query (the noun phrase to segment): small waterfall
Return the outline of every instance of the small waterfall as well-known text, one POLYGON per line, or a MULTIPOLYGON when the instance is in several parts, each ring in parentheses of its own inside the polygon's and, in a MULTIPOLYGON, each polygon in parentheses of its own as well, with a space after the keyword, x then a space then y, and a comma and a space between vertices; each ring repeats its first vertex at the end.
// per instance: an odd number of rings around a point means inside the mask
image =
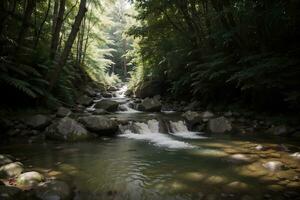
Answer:
POLYGON ((164 134, 159 132, 159 123, 157 120, 151 119, 153 120, 150 120, 146 123, 138 122, 134 122, 130 127, 124 128, 125 127, 120 128, 120 129, 123 134, 121 134, 122 137, 126 137, 132 139, 143 140, 148 141, 153 144, 157 146, 170 148, 173 149, 187 149, 195 147, 185 142, 176 140, 169 136, 170 135, 164 134))
POLYGON ((117 113, 140 113, 141 111, 136 110, 130 107, 129 104, 132 102, 127 102, 127 103, 119 105, 119 109, 122 110, 117 113))
POLYGON ((187 128, 187 127, 183 121, 174 122, 170 121, 170 126, 173 133, 182 132, 189 132, 187 128))
POLYGON ((170 128, 172 132, 172 134, 178 137, 180 137, 190 139, 204 139, 208 137, 201 136, 197 135, 201 133, 197 132, 193 132, 189 131, 186 125, 183 121, 174 122, 170 121, 170 128))
POLYGON ((129 86, 125 85, 122 87, 117 91, 116 92, 116 97, 119 98, 124 98, 127 96, 125 94, 128 89, 128 87, 129 86))
POLYGON ((159 122, 156 120, 153 119, 148 121, 148 126, 152 133, 159 133, 159 122))

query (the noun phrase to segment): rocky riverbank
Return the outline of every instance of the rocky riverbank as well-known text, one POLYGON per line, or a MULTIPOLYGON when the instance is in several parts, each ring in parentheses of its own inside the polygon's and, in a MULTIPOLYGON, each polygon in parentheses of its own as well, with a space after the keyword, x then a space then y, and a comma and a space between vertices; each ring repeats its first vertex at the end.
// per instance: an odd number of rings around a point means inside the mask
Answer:
MULTIPOLYGON (((83 95, 78 98, 77 105, 71 108, 63 107, 59 107, 55 112, 37 113, 26 115, 8 117, 0 119, 1 142, 8 142, 20 138, 24 139, 29 143, 38 143, 53 140, 65 142, 74 142, 93 139, 100 137, 112 137, 120 133, 135 122, 146 122, 140 115, 131 117, 119 118, 118 115, 129 113, 156 113, 159 115, 168 115, 174 113, 179 124, 171 126, 173 121, 164 121, 156 115, 147 115, 147 120, 152 119, 159 120, 161 125, 157 128, 158 132, 167 133, 181 130, 180 124, 183 126, 187 125, 188 129, 192 131, 208 134, 229 134, 248 135, 265 134, 271 136, 296 136, 300 134, 300 127, 288 125, 284 123, 274 123, 267 118, 263 119, 254 115, 247 113, 229 111, 223 112, 214 112, 201 109, 198 102, 170 102, 163 99, 157 95, 153 97, 147 97, 143 99, 135 98, 130 99, 125 97, 126 89, 122 89, 120 85, 119 88, 111 87, 107 91, 99 90, 95 90, 89 87, 84 91, 83 95)), ((70 199, 72 195, 72 190, 69 184, 56 178, 43 171, 31 171, 31 169, 23 165, 20 160, 9 155, 0 155, 0 194, 3 199, 52 199, 70 199)), ((254 151, 270 152, 274 158, 282 152, 290 154, 291 159, 300 160, 300 153, 294 152, 284 145, 262 145, 258 144, 254 147, 254 151)), ((298 167, 291 168, 277 159, 269 159, 259 166, 270 172, 275 172, 287 169, 292 171, 298 167)), ((229 154, 228 161, 234 163, 251 163, 254 158, 244 153, 235 151, 224 153, 229 154)), ((288 177, 296 187, 299 187, 299 180, 292 181, 294 177, 292 172, 288 177)), ((200 137, 193 134, 194 138, 200 137)))

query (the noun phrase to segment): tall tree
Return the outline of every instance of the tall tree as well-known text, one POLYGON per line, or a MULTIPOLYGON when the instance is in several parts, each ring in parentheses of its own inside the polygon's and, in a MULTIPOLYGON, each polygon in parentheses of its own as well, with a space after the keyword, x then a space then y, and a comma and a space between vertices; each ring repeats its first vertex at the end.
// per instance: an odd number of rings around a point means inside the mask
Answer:
POLYGON ((18 57, 20 48, 22 47, 27 31, 29 28, 30 19, 32 15, 36 5, 36 0, 27 0, 25 10, 23 16, 22 25, 21 25, 19 33, 16 42, 17 40, 17 44, 15 52, 15 57, 18 57))
POLYGON ((75 20, 72 26, 72 28, 64 47, 64 48, 61 54, 54 65, 54 70, 50 78, 49 90, 51 91, 57 82, 58 79, 61 71, 64 66, 65 65, 69 55, 74 42, 76 38, 78 32, 80 28, 81 23, 87 11, 86 4, 86 0, 81 0, 80 3, 78 12, 75 18, 75 20))
POLYGON ((54 8, 53 29, 52 37, 51 42, 50 58, 54 59, 56 55, 59 43, 60 34, 63 23, 65 8, 66 0, 60 0, 59 3, 59 7, 58 12, 56 15, 58 4, 57 0, 56 0, 54 8))

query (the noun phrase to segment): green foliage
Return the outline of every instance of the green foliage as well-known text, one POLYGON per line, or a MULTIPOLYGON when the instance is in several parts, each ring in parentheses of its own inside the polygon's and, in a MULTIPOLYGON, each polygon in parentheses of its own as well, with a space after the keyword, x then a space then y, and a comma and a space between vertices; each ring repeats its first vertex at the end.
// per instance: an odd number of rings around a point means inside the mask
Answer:
MULTIPOLYGON (((65 5, 65 10, 62 21, 62 28, 59 32, 57 56, 54 59, 50 54, 50 49, 53 36, 53 30, 56 18, 54 17, 55 1, 49 0, 26 0, 22 1, 14 0, 3 0, 0 4, 0 91, 3 95, 0 104, 14 106, 38 106, 43 103, 45 105, 56 106, 60 104, 73 105, 78 95, 78 87, 93 81, 100 83, 107 86, 121 81, 116 75, 109 75, 108 70, 113 64, 111 58, 113 53, 107 44, 113 44, 107 33, 113 23, 108 16, 108 8, 114 7, 114 1, 109 0, 101 1, 92 0, 87 2, 86 6, 88 10, 81 24, 74 43, 68 57, 67 63, 57 75, 57 82, 52 89, 49 83, 55 79, 50 75, 55 71, 54 67, 65 46, 78 12, 80 0, 66 0, 65 5)), ((58 0, 58 7, 62 1, 58 0)))
POLYGON ((231 0, 227 1, 215 0, 202 0, 198 1, 186 0, 179 1, 137 0, 135 6, 138 14, 134 17, 139 21, 128 33, 136 38, 138 48, 133 53, 136 67, 130 86, 135 87, 150 79, 164 80, 169 89, 165 91, 165 95, 171 95, 175 98, 181 97, 198 99, 205 105, 213 104, 244 103, 251 107, 264 108, 273 108, 292 109, 299 108, 300 103, 299 94, 300 82, 299 57, 299 40, 300 32, 298 28, 300 24, 299 15, 300 3, 295 1, 251 1, 231 0))

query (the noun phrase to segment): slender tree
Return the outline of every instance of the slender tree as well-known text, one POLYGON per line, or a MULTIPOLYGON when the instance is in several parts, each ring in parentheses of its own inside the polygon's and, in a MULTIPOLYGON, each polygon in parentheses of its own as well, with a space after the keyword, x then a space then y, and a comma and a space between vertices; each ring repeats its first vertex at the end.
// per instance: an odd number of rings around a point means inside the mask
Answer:
POLYGON ((55 85, 59 77, 61 71, 64 66, 65 65, 69 55, 74 42, 76 38, 78 32, 80 28, 81 23, 87 11, 86 4, 86 0, 81 0, 80 3, 78 12, 75 18, 75 20, 72 26, 72 28, 64 47, 63 51, 62 52, 54 66, 54 70, 50 78, 49 90, 51 91, 55 85))

